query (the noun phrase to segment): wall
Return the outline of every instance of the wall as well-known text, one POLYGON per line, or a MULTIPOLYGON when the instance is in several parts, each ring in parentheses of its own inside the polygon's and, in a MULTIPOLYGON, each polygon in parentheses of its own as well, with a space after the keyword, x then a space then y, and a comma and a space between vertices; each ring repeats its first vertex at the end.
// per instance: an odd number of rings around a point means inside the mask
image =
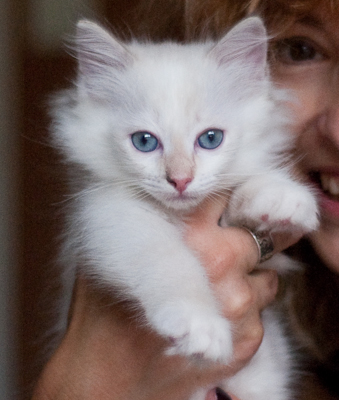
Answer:
POLYGON ((16 23, 11 17, 10 0, 2 0, 0 4, 0 85, 1 90, 0 103, 0 398, 8 400, 14 399, 17 386, 16 375, 16 360, 17 356, 16 337, 16 319, 18 306, 16 288, 17 266, 19 248, 17 242, 18 188, 17 184, 18 170, 17 166, 18 160, 17 156, 19 103, 17 80, 19 72, 18 66, 18 51, 11 34, 16 23))

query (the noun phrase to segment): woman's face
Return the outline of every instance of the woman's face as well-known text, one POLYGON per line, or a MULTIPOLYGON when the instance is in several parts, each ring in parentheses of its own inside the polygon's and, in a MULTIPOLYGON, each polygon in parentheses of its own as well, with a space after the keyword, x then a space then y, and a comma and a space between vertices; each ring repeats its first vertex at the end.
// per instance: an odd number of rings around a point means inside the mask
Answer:
POLYGON ((317 252, 329 268, 339 273, 339 13, 328 15, 320 5, 313 9, 309 16, 296 22, 282 35, 275 40, 275 59, 273 69, 273 77, 280 85, 293 90, 299 100, 293 105, 296 118, 295 131, 297 135, 297 146, 303 156, 301 163, 302 170, 307 174, 309 180, 318 189, 319 193, 321 212, 321 228, 310 237, 317 252))

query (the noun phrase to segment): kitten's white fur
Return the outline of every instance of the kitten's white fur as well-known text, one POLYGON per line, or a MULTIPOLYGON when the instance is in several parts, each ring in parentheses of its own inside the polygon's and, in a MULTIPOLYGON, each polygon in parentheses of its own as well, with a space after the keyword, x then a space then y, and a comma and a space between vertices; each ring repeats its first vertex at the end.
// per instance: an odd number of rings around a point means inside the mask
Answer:
MULTIPOLYGON (((232 332, 230 323, 222 316, 219 305, 211 292, 206 274, 198 258, 182 241, 183 217, 209 195, 218 196, 233 192, 226 221, 263 229, 311 231, 317 224, 317 205, 310 190, 293 180, 287 168, 280 167, 293 142, 286 128, 290 118, 282 105, 285 95, 273 88, 268 75, 266 63, 267 39, 265 30, 259 18, 249 18, 239 24, 217 43, 212 42, 182 45, 174 43, 155 44, 134 42, 123 44, 97 25, 88 21, 79 21, 76 42, 79 71, 75 87, 56 102, 53 138, 68 160, 87 172, 83 190, 75 197, 66 250, 76 259, 86 259, 84 271, 98 281, 118 290, 120 296, 138 301, 150 326, 162 335, 171 339, 168 354, 199 355, 206 359, 228 363, 232 355, 232 332), (148 153, 137 150, 132 144, 131 135, 138 131, 149 131, 157 137, 160 146, 148 153), (211 151, 199 146, 198 138, 205 130, 215 128, 225 132, 221 145, 211 151), (186 182, 180 192, 174 182, 186 182)), ((266 317, 266 332, 262 346, 249 365, 225 384, 243 400, 268 398, 276 400, 288 398, 287 385, 291 367, 288 348, 277 319, 271 316, 266 317)), ((205 389, 194 397, 205 397, 205 389)))

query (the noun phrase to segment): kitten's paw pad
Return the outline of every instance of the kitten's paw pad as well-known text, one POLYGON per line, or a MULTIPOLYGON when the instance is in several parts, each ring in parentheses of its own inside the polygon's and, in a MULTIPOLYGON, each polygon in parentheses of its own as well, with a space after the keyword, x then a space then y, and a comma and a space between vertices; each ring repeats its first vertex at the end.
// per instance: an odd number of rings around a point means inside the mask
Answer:
POLYGON ((171 340, 171 346, 167 349, 167 354, 172 355, 178 354, 200 359, 206 359, 214 361, 218 361, 226 364, 230 361, 232 354, 232 340, 230 323, 212 310, 202 310, 196 306, 183 305, 177 306, 172 305, 163 308, 154 316, 153 322, 156 326, 157 331, 171 340))
POLYGON ((278 184, 265 187, 255 193, 246 193, 246 188, 238 192, 230 204, 230 213, 231 219, 257 229, 262 230, 270 230, 289 231, 298 230, 305 233, 315 230, 318 225, 318 209, 316 200, 310 190, 303 186, 293 183, 292 185, 284 184, 280 185, 278 184))

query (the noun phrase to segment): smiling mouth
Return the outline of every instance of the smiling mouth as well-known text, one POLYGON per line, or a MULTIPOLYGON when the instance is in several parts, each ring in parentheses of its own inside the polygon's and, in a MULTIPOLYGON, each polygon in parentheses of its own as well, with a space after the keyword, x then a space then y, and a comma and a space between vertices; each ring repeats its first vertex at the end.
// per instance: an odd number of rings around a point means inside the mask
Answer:
POLYGON ((337 174, 330 173, 324 172, 312 172, 310 175, 311 181, 316 184, 319 189, 328 197, 332 200, 337 201, 339 201, 339 175, 337 174))

